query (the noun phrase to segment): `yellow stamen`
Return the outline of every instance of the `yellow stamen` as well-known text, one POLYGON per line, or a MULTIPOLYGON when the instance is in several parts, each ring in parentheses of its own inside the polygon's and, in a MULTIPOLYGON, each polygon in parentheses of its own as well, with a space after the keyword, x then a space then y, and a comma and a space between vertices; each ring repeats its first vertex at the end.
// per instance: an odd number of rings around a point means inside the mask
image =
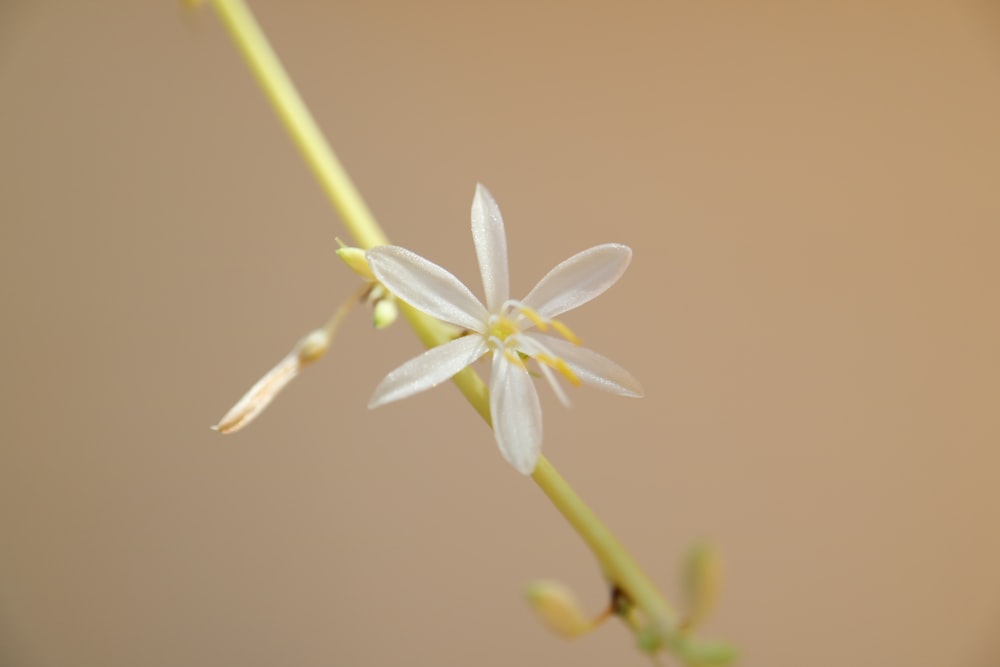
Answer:
POLYGON ((510 362, 523 369, 526 368, 524 363, 520 356, 514 352, 509 348, 504 347, 504 355, 510 362))
POLYGON ((570 383, 576 386, 580 386, 582 382, 562 358, 555 358, 545 354, 538 354, 533 357, 538 361, 554 369, 568 379, 570 383))
POLYGON ((578 346, 581 345, 581 340, 563 323, 554 319, 550 321, 550 323, 556 331, 562 335, 566 340, 578 346))
POLYGON ((519 306, 519 311, 530 320, 543 332, 547 331, 548 327, 548 323, 534 310, 526 306, 519 306))

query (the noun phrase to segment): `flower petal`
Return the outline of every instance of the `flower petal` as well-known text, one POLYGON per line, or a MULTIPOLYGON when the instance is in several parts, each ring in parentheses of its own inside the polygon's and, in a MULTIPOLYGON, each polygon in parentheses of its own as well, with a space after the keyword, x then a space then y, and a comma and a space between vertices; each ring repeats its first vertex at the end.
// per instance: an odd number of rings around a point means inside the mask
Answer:
POLYGON ((640 384, 628 371, 609 359, 591 350, 573 344, 559 338, 535 333, 528 333, 523 335, 548 348, 557 356, 564 360, 582 382, 589 385, 615 394, 632 397, 642 397, 644 392, 640 384))
POLYGON ((549 272, 521 302, 545 318, 551 318, 577 307, 600 295, 615 283, 625 271, 631 259, 631 248, 618 244, 604 244, 583 251, 562 262, 549 272))
POLYGON ((496 440, 504 458, 522 474, 529 475, 533 472, 540 454, 542 439, 542 414, 538 395, 531 378, 526 369, 507 360, 502 349, 495 351, 490 384, 490 405, 492 422, 496 440))
POLYGON ((488 317, 487 311, 475 296, 452 274, 439 266, 408 250, 397 246, 380 246, 367 251, 366 258, 377 279, 399 298, 425 313, 454 325, 482 333, 485 329, 485 322, 488 317))
POLYGON ((388 374, 376 388, 367 407, 372 408, 407 397, 435 386, 450 378, 458 372, 484 355, 488 348, 484 339, 477 335, 468 335, 430 349, 405 363, 388 374))
POLYGON ((499 207, 489 191, 481 184, 477 184, 471 211, 472 233, 484 288, 487 309, 494 314, 509 298, 509 276, 507 246, 504 226, 499 207))

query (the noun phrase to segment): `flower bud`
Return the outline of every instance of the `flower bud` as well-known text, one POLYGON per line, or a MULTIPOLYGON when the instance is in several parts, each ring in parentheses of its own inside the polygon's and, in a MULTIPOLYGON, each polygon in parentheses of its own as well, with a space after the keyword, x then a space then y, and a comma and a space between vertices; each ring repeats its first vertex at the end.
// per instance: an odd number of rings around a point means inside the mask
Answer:
POLYGON ((373 282, 377 281, 369 266, 365 257, 365 251, 359 248, 345 246, 336 250, 337 255, 344 261, 347 266, 364 279, 373 282))
POLYGON ((394 323, 398 316, 398 308, 393 297, 389 296, 385 296, 375 301, 373 309, 373 324, 376 329, 384 329, 394 323))
POLYGON ((584 634, 593 629, 595 623, 586 617, 580 610, 578 603, 570 590, 560 583, 552 581, 540 581, 530 584, 526 590, 526 597, 544 624, 552 631, 566 638, 573 638, 584 634))
POLYGON ((722 562, 717 552, 710 544, 697 544, 690 549, 683 568, 683 587, 688 614, 684 625, 688 629, 692 629, 705 620, 715 607, 722 585, 722 562))

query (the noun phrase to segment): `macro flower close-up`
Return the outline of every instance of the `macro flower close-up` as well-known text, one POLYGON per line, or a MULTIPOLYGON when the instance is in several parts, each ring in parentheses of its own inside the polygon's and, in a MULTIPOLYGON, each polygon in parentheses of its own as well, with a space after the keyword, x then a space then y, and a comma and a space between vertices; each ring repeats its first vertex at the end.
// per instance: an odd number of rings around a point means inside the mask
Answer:
POLYGON ((0 282, 5 288, 0 369, 0 667, 322 667, 510 667, 1000 666, 1000 186, 1000 2, 769 2, 380 3, 361 0, 173 0, 135 3, 0 0, 0 282))
POLYGON ((461 328, 468 333, 427 351, 389 373, 377 387, 368 405, 372 408, 413 395, 439 384, 491 352, 490 411, 495 437, 503 457, 523 475, 533 473, 542 445, 542 413, 528 360, 547 381, 564 406, 570 403, 557 374, 574 385, 586 384, 621 396, 642 397, 641 385, 628 371, 601 355, 581 346, 575 334, 556 317, 601 295, 621 277, 631 260, 631 249, 621 244, 604 244, 579 252, 550 270, 522 300, 509 298, 509 272, 505 229, 498 205, 484 185, 477 185, 472 207, 472 232, 485 293, 485 305, 453 274, 407 249, 396 246, 380 246, 367 251, 367 260, 376 278, 396 296, 426 314, 461 328))

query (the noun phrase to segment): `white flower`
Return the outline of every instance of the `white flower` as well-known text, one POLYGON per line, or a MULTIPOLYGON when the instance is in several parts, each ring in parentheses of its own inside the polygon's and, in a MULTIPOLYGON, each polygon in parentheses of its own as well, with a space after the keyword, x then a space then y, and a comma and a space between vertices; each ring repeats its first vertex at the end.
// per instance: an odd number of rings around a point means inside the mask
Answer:
POLYGON ((569 403, 553 369, 575 385, 586 384, 620 395, 638 397, 644 394, 640 385, 626 370, 599 354, 580 346, 577 337, 555 317, 588 302, 608 289, 621 277, 631 260, 631 250, 625 245, 609 244, 592 247, 565 260, 546 275, 523 300, 510 300, 506 236, 499 208, 485 186, 477 185, 472 208, 472 232, 486 297, 485 307, 453 274, 410 251, 396 246, 380 246, 367 251, 366 258, 376 278, 399 298, 432 317, 468 330, 468 334, 429 350, 389 373, 375 390, 368 407, 372 408, 404 398, 439 384, 488 353, 493 353, 490 383, 490 409, 496 441, 504 458, 524 475, 533 473, 542 443, 542 416, 538 395, 525 362, 532 359, 564 405, 569 403), (551 329, 562 337, 540 334, 551 329))

